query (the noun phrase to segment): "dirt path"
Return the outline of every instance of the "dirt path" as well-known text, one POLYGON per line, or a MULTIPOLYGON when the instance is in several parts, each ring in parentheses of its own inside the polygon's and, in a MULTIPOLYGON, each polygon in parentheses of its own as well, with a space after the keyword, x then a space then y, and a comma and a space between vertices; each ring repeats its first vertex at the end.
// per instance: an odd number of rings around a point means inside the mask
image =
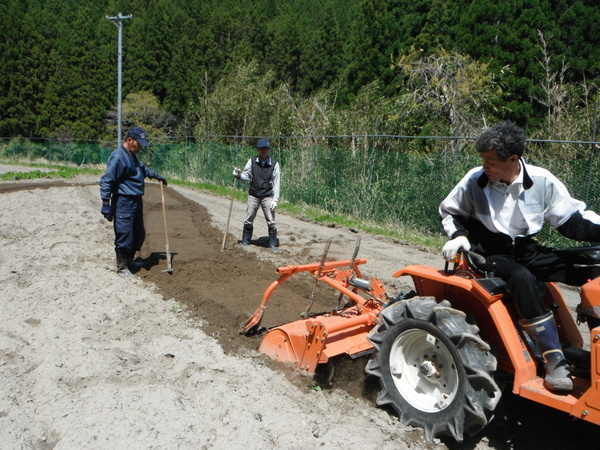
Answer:
MULTIPOLYGON (((348 366, 347 375, 337 377, 332 389, 315 390, 313 380, 265 359, 257 351, 259 339, 238 334, 239 326, 258 305, 266 288, 276 279, 276 266, 319 262, 326 240, 333 239, 329 259, 349 259, 358 235, 362 239, 360 256, 369 260, 364 271, 365 277, 379 276, 392 294, 411 285, 390 276, 395 270, 412 263, 442 264, 438 254, 343 228, 315 224, 278 214, 281 246, 278 256, 262 245, 267 228, 262 216, 256 217, 254 245, 239 248, 235 242, 240 235, 245 205, 235 202, 226 252, 220 252, 230 199, 178 187, 165 189, 173 274, 166 273, 165 244, 160 192, 156 184, 148 182, 145 203, 147 240, 138 259, 146 264, 135 281, 115 275, 111 225, 100 217, 97 180, 87 177, 70 181, 0 182, 0 284, 2 309, 0 327, 0 448, 257 448, 299 449, 323 447, 328 449, 365 448, 463 448, 467 449, 542 448, 594 448, 600 437, 599 428, 572 421, 567 416, 505 393, 495 419, 483 432, 459 445, 447 440, 426 444, 421 431, 401 426, 394 415, 373 405, 373 388, 363 374, 360 360, 348 366)), ((313 285, 312 279, 299 277, 278 288, 262 323, 268 327, 294 319, 303 310, 313 285)), ((318 306, 327 307, 332 298, 318 290, 318 306)))

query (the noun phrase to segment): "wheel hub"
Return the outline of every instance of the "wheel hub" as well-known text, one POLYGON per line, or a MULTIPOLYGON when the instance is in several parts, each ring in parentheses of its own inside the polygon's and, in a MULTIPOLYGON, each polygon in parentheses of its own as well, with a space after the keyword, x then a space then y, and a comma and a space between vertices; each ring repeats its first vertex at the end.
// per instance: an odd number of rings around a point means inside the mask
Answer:
POLYGON ((423 361, 420 366, 419 369, 422 374, 428 378, 434 376, 438 379, 440 377, 440 373, 437 369, 434 363, 430 361, 423 361))

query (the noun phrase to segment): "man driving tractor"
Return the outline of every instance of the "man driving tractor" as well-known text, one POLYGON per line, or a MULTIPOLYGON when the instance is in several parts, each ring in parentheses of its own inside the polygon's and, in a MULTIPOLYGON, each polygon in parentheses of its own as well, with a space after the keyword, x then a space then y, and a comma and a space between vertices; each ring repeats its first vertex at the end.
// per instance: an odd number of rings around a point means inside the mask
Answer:
POLYGON ((460 250, 472 250, 484 256, 489 264, 495 265, 495 274, 505 281, 521 318, 521 324, 540 350, 544 360, 546 372, 544 387, 554 391, 572 391, 573 383, 560 344, 552 311, 547 310, 539 290, 539 282, 560 282, 578 287, 600 274, 600 268, 579 267, 572 257, 568 260, 549 248, 536 243, 535 237, 545 222, 557 229, 563 235, 574 240, 600 242, 600 216, 586 208, 584 203, 571 197, 565 185, 546 169, 526 164, 522 158, 526 140, 525 132, 510 122, 503 122, 484 131, 476 140, 476 147, 484 165, 470 170, 445 198, 439 207, 443 228, 450 239, 443 247, 442 254, 446 260, 453 261, 460 250))

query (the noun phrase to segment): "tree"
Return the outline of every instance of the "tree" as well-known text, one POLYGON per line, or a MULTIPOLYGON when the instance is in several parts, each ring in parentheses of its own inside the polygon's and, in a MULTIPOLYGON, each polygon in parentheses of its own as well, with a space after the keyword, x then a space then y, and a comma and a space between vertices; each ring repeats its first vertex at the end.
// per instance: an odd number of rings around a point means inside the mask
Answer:
POLYGON ((342 91, 342 96, 350 98, 355 95, 361 87, 377 80, 386 88, 393 86, 394 73, 391 67, 393 55, 396 53, 395 38, 397 26, 393 16, 388 9, 388 2, 384 0, 362 0, 356 18, 352 23, 348 44, 344 50, 347 66, 343 72, 344 85, 342 91))
MULTIPOLYGON (((57 38, 48 55, 46 69, 48 78, 38 98, 39 108, 36 127, 39 134, 49 136, 58 128, 64 136, 69 129, 74 139, 95 139, 101 131, 102 118, 112 102, 105 93, 114 89, 115 67, 110 57, 110 48, 116 48, 114 40, 105 33, 106 20, 101 17, 101 10, 91 2, 71 11, 64 7, 64 15, 58 17, 54 15, 54 7, 44 11, 45 27, 55 33, 57 38)), ((65 4, 64 0, 56 0, 61 5, 65 4)))
MULTIPOLYGON (((116 29, 105 17, 120 13, 133 15, 133 20, 124 22, 123 63, 123 95, 147 90, 157 98, 161 108, 172 113, 182 122, 198 113, 197 103, 209 99, 213 91, 225 92, 224 79, 236 85, 241 65, 255 60, 254 77, 269 79, 269 91, 279 111, 283 97, 296 106, 317 98, 346 114, 358 95, 381 95, 418 114, 411 118, 402 113, 389 116, 405 118, 407 126, 436 129, 427 112, 403 95, 403 84, 393 62, 414 49, 422 50, 423 56, 440 54, 442 49, 473 59, 502 81, 504 89, 495 107, 503 106, 502 116, 532 130, 546 125, 547 108, 536 99, 543 99, 545 72, 538 63, 539 51, 537 29, 546 35, 550 72, 560 72, 563 60, 562 84, 573 93, 585 82, 591 90, 598 84, 600 71, 600 11, 595 0, 554 1, 540 0, 482 0, 467 2, 456 0, 296 0, 283 2, 275 0, 190 0, 182 3, 175 0, 26 0, 4 0, 0 6, 0 135, 39 137, 58 132, 63 136, 94 139, 103 132, 103 118, 116 100, 116 29)), ((392 129, 400 123, 392 119, 386 123, 392 129)), ((284 119, 275 128, 288 128, 284 119)), ((236 124, 229 132, 239 132, 236 124)))
POLYGON ((35 14, 30 11, 28 4, 19 0, 8 0, 3 3, 0 18, 0 121, 0 132, 2 136, 18 136, 33 137, 37 135, 36 127, 38 111, 39 97, 48 78, 47 63, 52 41, 43 22, 37 22, 35 14))
MULTIPOLYGON (((152 138, 155 143, 161 142, 156 138, 165 138, 174 137, 176 133, 176 121, 173 115, 161 108, 159 101, 150 91, 141 91, 134 93, 130 93, 123 99, 122 110, 122 123, 124 131, 133 126, 139 126, 145 129, 152 138)), ((116 139, 117 135, 117 115, 116 108, 113 108, 108 115, 107 128, 109 132, 105 139, 107 141, 116 139)))
POLYGON ((304 51, 299 67, 301 76, 297 84, 297 92, 306 98, 322 89, 328 89, 338 86, 338 73, 343 61, 342 49, 346 40, 346 26, 348 11, 339 9, 334 2, 313 2, 311 7, 315 12, 302 39, 304 51))
POLYGON ((225 76, 217 82, 213 91, 195 107, 195 116, 197 121, 196 133, 202 135, 206 134, 243 136, 264 135, 270 128, 269 124, 274 105, 272 100, 273 82, 273 73, 271 72, 261 75, 256 60, 249 63, 241 63, 235 71, 225 76))
MULTIPOLYGON (((544 139, 551 135, 556 140, 577 140, 588 133, 586 114, 586 109, 590 109, 589 102, 586 98, 580 99, 575 87, 566 83, 564 78, 569 66, 563 61, 559 70, 552 70, 552 59, 548 49, 548 43, 542 32, 538 30, 542 57, 537 60, 544 74, 540 82, 543 94, 535 98, 546 110, 543 133, 533 133, 533 137, 544 139)), ((583 156, 573 151, 565 151, 566 147, 553 146, 544 150, 544 159, 569 160, 583 156)), ((588 152, 582 147, 578 147, 581 151, 588 152)))
POLYGON ((479 129, 488 125, 489 119, 494 112, 494 107, 500 103, 503 92, 493 73, 489 69, 489 65, 480 63, 467 56, 442 50, 434 54, 425 55, 419 50, 403 56, 397 61, 396 66, 405 76, 404 85, 405 89, 413 99, 413 104, 418 105, 429 123, 434 122, 439 123, 436 132, 442 135, 464 136, 477 133, 479 129))

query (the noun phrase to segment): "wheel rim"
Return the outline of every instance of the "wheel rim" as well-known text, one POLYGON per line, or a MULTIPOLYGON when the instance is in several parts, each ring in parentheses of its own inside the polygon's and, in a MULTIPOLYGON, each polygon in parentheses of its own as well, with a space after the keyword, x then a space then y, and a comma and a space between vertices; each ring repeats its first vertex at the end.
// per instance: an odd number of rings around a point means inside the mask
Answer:
POLYGON ((400 394, 410 405, 419 410, 430 413, 442 411, 450 405, 456 396, 459 389, 459 375, 455 361, 448 347, 434 335, 425 330, 419 329, 412 329, 403 332, 397 336, 391 348, 389 362, 391 375, 395 385, 400 394))

